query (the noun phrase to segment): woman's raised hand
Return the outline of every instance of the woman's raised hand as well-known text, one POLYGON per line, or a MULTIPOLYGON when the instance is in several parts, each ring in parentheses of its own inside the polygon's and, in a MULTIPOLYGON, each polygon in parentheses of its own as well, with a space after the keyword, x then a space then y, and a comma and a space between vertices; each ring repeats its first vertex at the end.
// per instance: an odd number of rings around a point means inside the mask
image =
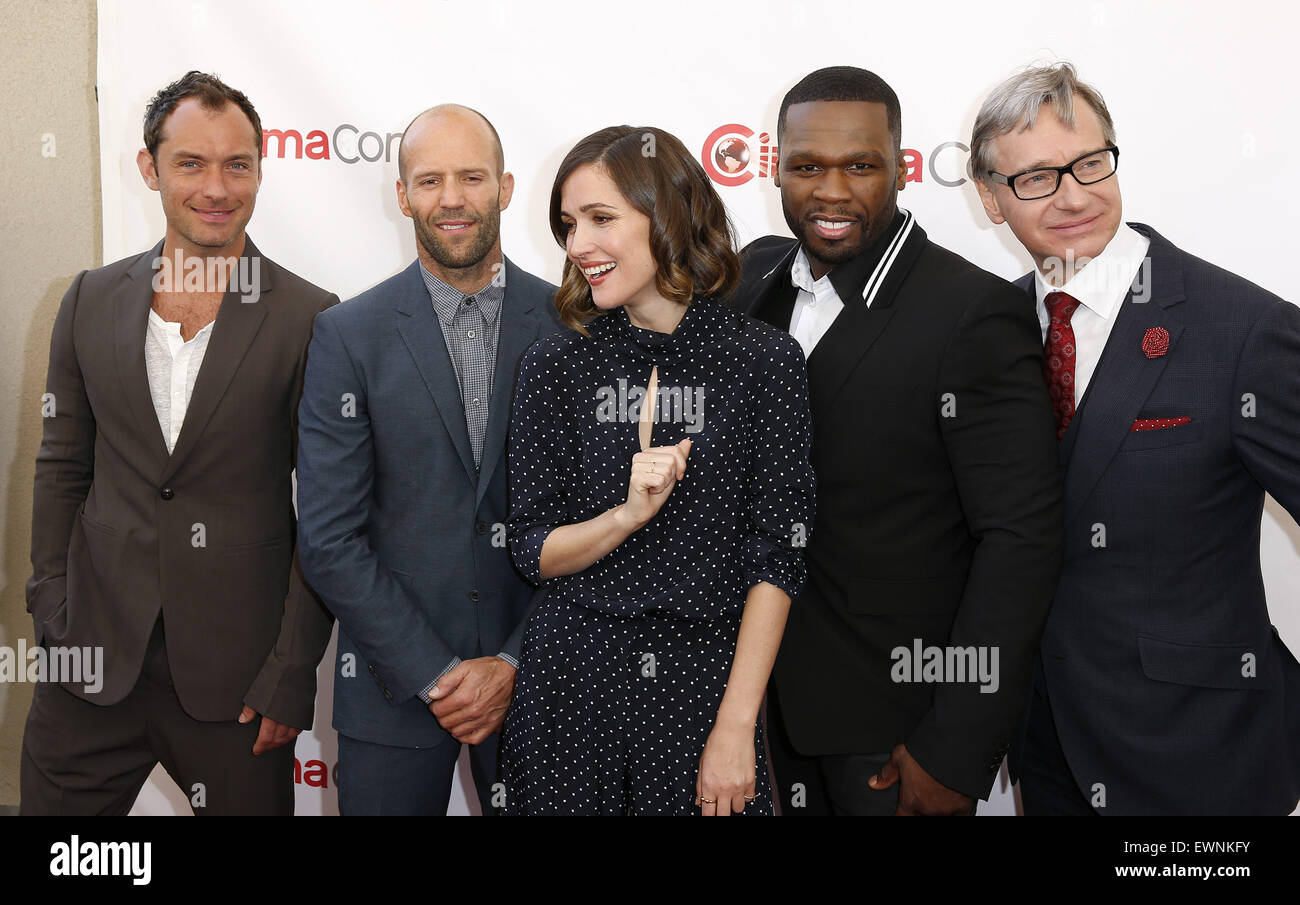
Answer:
POLYGON ((638 528, 648 522, 659 510, 667 499, 676 483, 684 477, 687 457, 691 448, 692 439, 688 438, 674 446, 652 447, 633 456, 627 501, 622 508, 630 522, 638 528))

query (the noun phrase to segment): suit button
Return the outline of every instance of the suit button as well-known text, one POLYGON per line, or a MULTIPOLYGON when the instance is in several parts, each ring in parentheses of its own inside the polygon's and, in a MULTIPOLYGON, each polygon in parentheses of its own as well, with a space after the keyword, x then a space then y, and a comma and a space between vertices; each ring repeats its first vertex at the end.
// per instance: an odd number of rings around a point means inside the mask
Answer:
POLYGON ((469 593, 470 600, 476 603, 479 601, 479 592, 476 590, 471 590, 469 593))
POLYGON ((377 675, 377 671, 375 665, 368 665, 368 671, 373 675, 377 675))
POLYGON ((487 529, 487 524, 482 521, 478 521, 475 525, 475 532, 480 535, 486 534, 487 529))
POLYGON ((175 494, 173 490, 168 487, 160 488, 160 497, 164 500, 172 500, 175 494))

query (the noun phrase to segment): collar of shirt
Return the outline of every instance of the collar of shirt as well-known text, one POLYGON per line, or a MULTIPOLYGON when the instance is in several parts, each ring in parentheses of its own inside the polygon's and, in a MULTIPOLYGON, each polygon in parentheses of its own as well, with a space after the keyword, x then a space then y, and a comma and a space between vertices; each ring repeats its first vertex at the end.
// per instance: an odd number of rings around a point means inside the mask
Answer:
POLYGON ((1126 296, 1146 257, 1150 241, 1122 221, 1117 231, 1100 255, 1090 261, 1061 287, 1054 287, 1045 280, 1041 271, 1035 267, 1036 294, 1041 324, 1046 322, 1045 296, 1050 292, 1059 291, 1067 293, 1103 320, 1110 320, 1119 305, 1126 296))
MULTIPOLYGON (((865 284, 882 259, 894 236, 903 225, 905 218, 902 211, 896 210, 890 224, 878 239, 869 247, 854 258, 834 266, 821 280, 828 279, 839 300, 861 299, 865 284)), ((820 299, 821 295, 813 288, 816 284, 812 280, 810 266, 802 244, 791 270, 792 283, 798 288, 812 293, 820 299), (805 269, 799 277, 795 275, 801 265, 805 269), (800 285, 799 279, 805 280, 806 285, 800 285)))
POLYGON ((675 330, 670 334, 637 327, 631 323, 624 306, 598 316, 587 326, 591 337, 599 343, 620 346, 636 359, 659 364, 678 358, 702 347, 700 338, 701 334, 708 338, 703 343, 713 342, 723 328, 725 320, 723 305, 711 299, 696 298, 686 309, 675 330))
MULTIPOLYGON (((451 327, 457 310, 468 296, 431 273, 421 262, 420 270, 440 323, 445 327, 451 327)), ((498 272, 499 279, 495 277, 486 286, 472 294, 487 324, 494 324, 503 303, 505 293, 504 262, 498 272)))
POLYGON ((215 323, 215 319, 197 331, 195 335, 187 341, 182 338, 180 322, 167 322, 151 307, 149 313, 149 325, 157 331, 164 337, 170 354, 174 358, 179 350, 189 344, 193 343, 203 335, 210 333, 215 323))
POLYGON ((809 293, 819 300, 825 298, 828 292, 838 298, 835 288, 830 280, 830 271, 823 275, 820 279, 814 280, 811 274, 811 266, 804 249, 801 245, 791 268, 791 281, 796 288, 809 293))

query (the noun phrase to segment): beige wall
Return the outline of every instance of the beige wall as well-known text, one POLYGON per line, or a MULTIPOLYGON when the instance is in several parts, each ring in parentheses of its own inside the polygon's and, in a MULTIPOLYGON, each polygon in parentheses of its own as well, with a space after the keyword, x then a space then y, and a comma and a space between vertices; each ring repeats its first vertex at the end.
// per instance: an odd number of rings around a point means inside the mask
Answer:
MULTIPOLYGON (((78 271, 101 265, 100 191, 95 83, 96 11, 94 0, 0 0, 0 84, 4 97, 4 122, 0 134, 0 289, 0 404, 0 524, 3 528, 3 545, 0 549, 0 644, 15 647, 20 636, 31 640, 32 625, 25 608, 24 585, 30 573, 29 546, 34 464, 41 437, 40 398, 44 390, 50 332, 62 295, 78 271)), ((0 682, 0 808, 17 805, 19 798, 19 762, 23 726, 31 698, 31 685, 0 682)))

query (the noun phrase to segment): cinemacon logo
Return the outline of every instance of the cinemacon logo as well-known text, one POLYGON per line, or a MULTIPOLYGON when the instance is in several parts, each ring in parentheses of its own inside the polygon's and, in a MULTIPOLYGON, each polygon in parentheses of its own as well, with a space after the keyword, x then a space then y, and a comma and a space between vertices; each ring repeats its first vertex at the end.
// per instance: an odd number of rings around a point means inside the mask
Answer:
MULTIPOLYGON (((754 179, 772 178, 779 161, 778 147, 768 131, 756 132, 744 125, 732 123, 717 127, 705 140, 700 159, 705 171, 716 184, 731 187, 740 186, 754 179)), ((928 156, 929 177, 939 185, 950 188, 965 184, 965 155, 969 153, 969 147, 958 140, 939 143, 928 156)), ((926 156, 916 149, 904 148, 903 152, 907 170, 906 182, 923 183, 926 169, 926 156)))
POLYGON ((393 160, 403 132, 380 133, 372 131, 364 131, 349 122, 338 125, 329 136, 324 130, 315 129, 307 131, 270 129, 263 129, 262 152, 264 157, 284 158, 288 155, 295 159, 322 160, 335 159, 347 164, 393 160))

